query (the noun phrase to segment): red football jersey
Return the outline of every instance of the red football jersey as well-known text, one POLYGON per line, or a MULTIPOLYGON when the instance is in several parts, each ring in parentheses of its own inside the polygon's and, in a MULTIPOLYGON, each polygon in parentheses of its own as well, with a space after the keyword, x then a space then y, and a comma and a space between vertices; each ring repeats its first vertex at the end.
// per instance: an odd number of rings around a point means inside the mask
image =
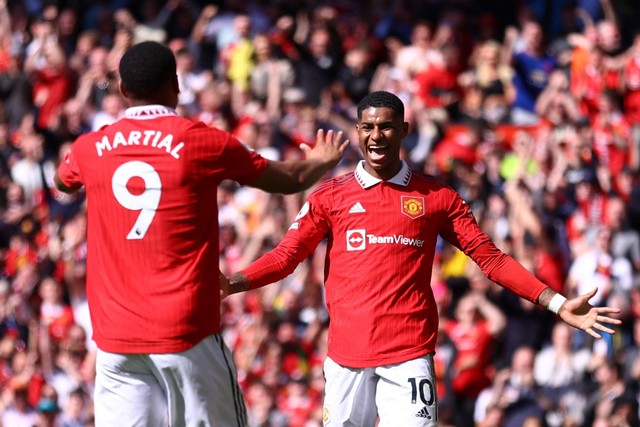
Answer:
POLYGON ((101 350, 122 353, 160 353, 184 351, 206 336, 220 331, 218 257, 217 185, 224 179, 231 179, 243 184, 252 183, 266 167, 266 160, 226 133, 178 116, 173 109, 155 105, 127 109, 125 118, 111 125, 79 137, 58 169, 61 180, 68 188, 78 189, 84 184, 87 194, 87 291, 95 341, 101 350))
POLYGON ((438 314, 430 283, 437 238, 441 236, 469 255, 490 278, 534 302, 545 286, 510 257, 500 251, 480 229, 469 207, 454 190, 432 177, 413 172, 404 163, 400 172, 391 180, 381 181, 368 174, 360 163, 354 172, 323 182, 312 192, 280 244, 243 271, 254 288, 279 280, 293 271, 298 263, 305 259, 324 238, 328 239, 325 273, 326 302, 330 316, 328 354, 339 365, 358 368, 378 366, 406 361, 434 351, 438 324, 438 314))

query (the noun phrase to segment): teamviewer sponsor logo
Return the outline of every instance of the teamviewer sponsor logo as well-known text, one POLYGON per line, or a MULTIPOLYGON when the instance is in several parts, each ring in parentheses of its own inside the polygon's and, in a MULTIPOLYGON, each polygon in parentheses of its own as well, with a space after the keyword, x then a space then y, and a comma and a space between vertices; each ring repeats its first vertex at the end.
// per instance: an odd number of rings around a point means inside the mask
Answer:
POLYGON ((367 234, 364 229, 358 229, 356 230, 347 230, 346 235, 346 239, 347 251, 361 251, 366 249, 366 245, 391 244, 421 248, 424 246, 424 240, 420 239, 407 237, 401 234, 396 234, 385 236, 380 236, 373 234, 367 234))
POLYGON ((360 251, 366 249, 366 231, 363 229, 358 229, 356 230, 347 230, 346 237, 346 241, 347 251, 360 251))

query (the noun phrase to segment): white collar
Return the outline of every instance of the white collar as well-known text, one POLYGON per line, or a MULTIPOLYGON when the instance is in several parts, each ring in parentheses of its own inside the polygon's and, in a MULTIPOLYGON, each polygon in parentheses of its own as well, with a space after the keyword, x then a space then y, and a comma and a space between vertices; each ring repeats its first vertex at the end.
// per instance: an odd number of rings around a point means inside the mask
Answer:
MULTIPOLYGON (((375 185, 382 181, 382 180, 373 176, 364 169, 365 160, 361 160, 358 164, 355 170, 354 175, 359 184, 365 189, 375 185)), ((393 177, 385 182, 387 182, 406 187, 408 184, 412 175, 411 169, 403 159, 400 171, 393 177)))
POLYGON ((125 118, 142 119, 152 119, 157 117, 170 116, 178 116, 177 112, 172 108, 166 106, 160 105, 146 105, 142 106, 138 106, 127 108, 125 112, 125 118))

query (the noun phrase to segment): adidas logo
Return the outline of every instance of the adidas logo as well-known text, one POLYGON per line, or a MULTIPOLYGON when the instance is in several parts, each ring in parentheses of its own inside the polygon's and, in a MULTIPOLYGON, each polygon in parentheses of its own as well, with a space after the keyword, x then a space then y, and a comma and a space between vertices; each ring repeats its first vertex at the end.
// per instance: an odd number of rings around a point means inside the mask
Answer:
POLYGON ((425 405, 415 416, 415 417, 431 419, 432 418, 428 411, 427 407, 425 405))
POLYGON ((359 201, 357 203, 350 208, 349 213, 353 214, 354 213, 365 213, 366 211, 359 201))

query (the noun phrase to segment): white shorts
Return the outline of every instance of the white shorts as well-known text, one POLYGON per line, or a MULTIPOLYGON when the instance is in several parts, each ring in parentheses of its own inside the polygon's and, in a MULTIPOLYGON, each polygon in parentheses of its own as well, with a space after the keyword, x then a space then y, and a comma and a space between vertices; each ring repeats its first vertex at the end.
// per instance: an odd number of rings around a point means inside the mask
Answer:
POLYGON ((323 417, 323 425, 327 427, 349 426, 356 427, 373 427, 379 415, 379 427, 427 427, 437 426, 438 422, 433 355, 429 354, 422 357, 401 363, 372 368, 349 368, 340 366, 327 356, 324 365, 324 373, 326 378, 323 417))
POLYGON ((244 400, 237 382, 237 375, 232 355, 219 334, 207 337, 186 352, 163 354, 115 354, 98 350, 96 364, 96 382, 94 396, 96 427, 181 427, 186 426, 243 427, 247 425, 247 415, 244 400))

